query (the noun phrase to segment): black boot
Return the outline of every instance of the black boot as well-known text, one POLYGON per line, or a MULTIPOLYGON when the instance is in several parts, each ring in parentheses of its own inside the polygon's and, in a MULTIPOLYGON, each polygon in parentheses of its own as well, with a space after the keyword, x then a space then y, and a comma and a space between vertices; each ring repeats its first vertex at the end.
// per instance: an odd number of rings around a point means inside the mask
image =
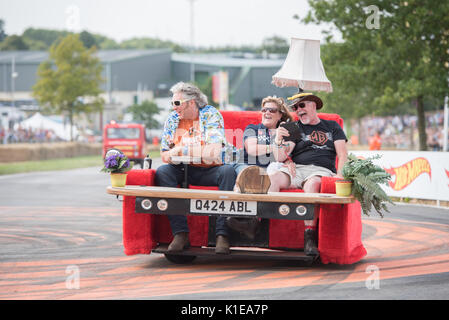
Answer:
POLYGON ((254 240, 260 224, 259 220, 256 218, 243 218, 227 217, 226 222, 227 226, 233 230, 237 231, 244 234, 247 237, 252 240, 254 240))
POLYGON ((169 244, 167 252, 170 253, 180 252, 189 247, 190 246, 189 239, 189 233, 183 232, 182 232, 175 234, 175 235, 171 243, 169 244))
POLYGON ((218 254, 229 254, 230 252, 230 245, 229 241, 227 237, 223 235, 218 235, 216 238, 216 242, 215 253, 218 254))
POLYGON ((316 256, 319 254, 317 246, 317 231, 314 229, 306 229, 304 233, 304 253, 309 256, 316 256))

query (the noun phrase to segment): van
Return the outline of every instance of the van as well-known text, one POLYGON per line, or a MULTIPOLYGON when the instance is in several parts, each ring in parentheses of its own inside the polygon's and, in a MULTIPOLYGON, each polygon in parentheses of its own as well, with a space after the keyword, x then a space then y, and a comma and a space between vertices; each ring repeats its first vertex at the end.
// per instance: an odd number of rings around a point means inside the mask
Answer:
POLYGON ((112 122, 104 126, 103 133, 103 159, 106 153, 109 149, 114 148, 121 150, 129 159, 135 163, 139 163, 143 169, 143 166, 146 150, 145 126, 141 124, 131 123, 117 123, 114 121, 110 121, 112 122))

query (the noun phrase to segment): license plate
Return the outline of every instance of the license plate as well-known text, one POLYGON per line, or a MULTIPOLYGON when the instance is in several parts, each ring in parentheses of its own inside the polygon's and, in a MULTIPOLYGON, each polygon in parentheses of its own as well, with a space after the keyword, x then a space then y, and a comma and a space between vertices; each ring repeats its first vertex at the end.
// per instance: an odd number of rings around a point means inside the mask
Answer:
POLYGON ((257 201, 242 201, 220 200, 209 200, 191 199, 190 204, 190 212, 195 213, 218 214, 229 214, 254 216, 257 215, 257 201))

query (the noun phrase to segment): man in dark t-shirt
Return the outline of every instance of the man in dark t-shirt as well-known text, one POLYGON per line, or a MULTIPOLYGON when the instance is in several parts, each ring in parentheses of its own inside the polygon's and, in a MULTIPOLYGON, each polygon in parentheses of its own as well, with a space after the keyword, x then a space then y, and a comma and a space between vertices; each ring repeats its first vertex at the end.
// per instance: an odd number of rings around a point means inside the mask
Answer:
MULTIPOLYGON (((295 188, 301 188, 308 193, 319 193, 321 185, 321 176, 336 176, 342 178, 342 168, 347 159, 346 136, 344 132, 337 122, 330 120, 323 120, 318 117, 317 110, 322 108, 323 104, 320 98, 310 93, 301 93, 287 99, 292 101, 290 107, 295 111, 299 118, 297 124, 300 132, 299 137, 292 140, 287 138, 291 135, 288 130, 281 126, 276 130, 273 152, 276 161, 282 162, 289 157, 296 163, 296 174, 292 175, 287 168, 282 167, 274 173, 270 174, 271 185, 269 191, 277 193, 280 189, 295 188), (335 167, 336 157, 338 157, 338 168, 335 167)), ((316 227, 317 223, 318 210, 316 210, 314 220, 305 220, 304 250, 307 255, 317 255, 316 227)))

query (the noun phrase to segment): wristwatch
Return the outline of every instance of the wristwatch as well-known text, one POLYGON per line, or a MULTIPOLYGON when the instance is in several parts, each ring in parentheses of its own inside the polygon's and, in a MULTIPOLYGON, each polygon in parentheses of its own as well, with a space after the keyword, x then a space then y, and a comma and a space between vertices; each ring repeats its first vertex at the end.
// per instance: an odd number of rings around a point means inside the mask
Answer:
POLYGON ((282 140, 279 144, 275 142, 277 141, 275 140, 274 139, 274 144, 277 148, 281 148, 287 145, 285 143, 284 145, 284 140, 282 140))
POLYGON ((271 144, 267 144, 266 147, 266 153, 268 156, 271 152, 271 144))

